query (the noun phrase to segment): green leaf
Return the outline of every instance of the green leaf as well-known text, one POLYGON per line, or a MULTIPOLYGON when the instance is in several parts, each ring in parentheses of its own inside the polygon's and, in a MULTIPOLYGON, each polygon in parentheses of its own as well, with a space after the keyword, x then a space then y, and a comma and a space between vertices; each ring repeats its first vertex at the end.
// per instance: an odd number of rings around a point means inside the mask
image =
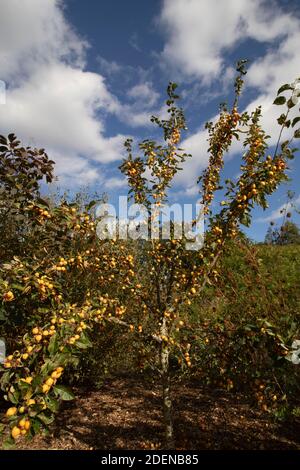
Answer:
POLYGON ((31 421, 32 424, 32 428, 35 435, 36 434, 40 433, 42 426, 41 420, 40 422, 39 419, 35 419, 31 421))
POLYGON ((55 413, 58 411, 59 407, 59 402, 55 399, 52 397, 50 397, 49 395, 45 397, 45 402, 49 410, 55 413))
POLYGON ((296 123, 300 121, 300 117, 298 116, 299 117, 295 117, 292 121, 292 127, 294 127, 296 123))
POLYGON ((24 286, 20 284, 14 283, 10 285, 12 286, 11 287, 14 289, 16 289, 22 291, 24 290, 24 286))
POLYGON ((88 211, 94 206, 97 204, 97 201, 93 200, 91 201, 90 201, 86 207, 87 212, 88 211))
POLYGON ((285 104, 286 100, 286 98, 284 96, 280 96, 278 97, 274 100, 273 104, 277 105, 281 105, 285 104))
POLYGON ((54 355, 58 350, 59 346, 58 342, 58 338, 57 334, 54 334, 51 338, 48 345, 48 350, 51 355, 54 355))
POLYGON ((31 389, 31 385, 23 381, 20 381, 18 387, 19 385, 19 388, 21 392, 22 396, 25 396, 29 389, 31 389))
POLYGON ((36 203, 40 205, 45 206, 48 208, 49 208, 49 204, 46 200, 41 198, 37 198, 36 201, 36 203))
POLYGON ((46 425, 48 425, 52 423, 54 421, 55 417, 54 418, 53 414, 47 414, 44 412, 42 412, 37 415, 37 416, 40 421, 46 425))
POLYGON ((9 371, 5 371, 7 372, 4 372, 1 378, 0 382, 2 387, 4 388, 10 381, 11 376, 14 375, 9 371))
POLYGON ((4 450, 9 450, 15 447, 15 443, 14 439, 10 436, 6 438, 2 445, 4 450))
MULTIPOLYGON (((35 376, 32 382, 32 388, 35 389, 41 385, 43 381, 42 377, 39 375, 35 376)), ((46 373, 45 375, 47 375, 46 373)))
POLYGON ((286 141, 282 142, 281 147, 282 151, 285 151, 289 143, 289 140, 284 140, 286 141))
POLYGON ((300 138, 300 128, 298 129, 294 132, 294 138, 300 138))
POLYGON ((242 224, 248 227, 249 227, 251 220, 250 215, 245 213, 244 213, 241 218, 240 221, 242 224))
POLYGON ((81 341, 76 341, 76 342, 75 346, 80 349, 88 349, 86 348, 90 347, 81 341))
POLYGON ((8 136, 9 141, 12 142, 17 139, 16 138, 16 137, 14 133, 10 133, 8 136))
POLYGON ((278 95, 287 90, 291 90, 293 89, 290 84, 285 84, 283 85, 278 89, 277 94, 278 95))
POLYGON ((0 308, 0 321, 5 321, 6 319, 6 313, 4 308, 0 308))
POLYGON ((74 399, 75 397, 73 393, 65 386, 61 385, 55 385, 53 388, 55 394, 64 401, 69 401, 74 399))
POLYGON ((55 366, 54 362, 50 359, 46 359, 46 360, 40 370, 41 375, 44 377, 48 375, 50 371, 52 371, 55 367, 55 366))
POLYGON ((9 391, 8 394, 8 398, 10 402, 14 404, 18 404, 19 400, 19 392, 16 390, 14 390, 14 392, 9 391))

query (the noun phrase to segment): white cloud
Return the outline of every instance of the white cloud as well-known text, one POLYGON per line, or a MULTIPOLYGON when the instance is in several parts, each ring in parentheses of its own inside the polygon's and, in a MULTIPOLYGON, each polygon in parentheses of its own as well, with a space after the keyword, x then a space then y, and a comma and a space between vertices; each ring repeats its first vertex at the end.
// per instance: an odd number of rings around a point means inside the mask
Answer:
POLYGON ((78 66, 84 66, 84 53, 88 43, 78 37, 64 18, 61 6, 62 2, 58 0, 12 0, 1 0, 0 52, 1 74, 3 79, 8 81, 12 80, 24 79, 24 75, 30 75, 32 70, 45 63, 49 64, 64 60, 78 66))
POLYGON ((185 139, 180 143, 180 147, 184 149, 184 151, 191 154, 193 158, 188 158, 183 165, 180 166, 184 169, 176 174, 175 181, 176 185, 182 186, 188 189, 188 188, 193 187, 196 182, 197 178, 200 174, 201 170, 205 168, 208 162, 209 156, 207 152, 208 147, 207 138, 208 136, 207 131, 201 128, 193 134, 185 139))
POLYGON ((127 187, 127 181, 125 178, 115 177, 105 178, 105 187, 109 189, 118 189, 127 187))
POLYGON ((146 82, 137 84, 130 88, 127 93, 127 97, 130 101, 130 103, 118 103, 118 115, 119 119, 131 127, 149 127, 153 125, 150 120, 152 114, 160 116, 164 113, 165 106, 163 105, 160 109, 157 105, 159 93, 155 91, 151 82, 147 81, 146 82))
POLYGON ((298 30, 298 21, 291 15, 285 13, 276 2, 264 2, 260 0, 238 0, 227 0, 223 2, 216 0, 164 0, 163 6, 160 17, 160 23, 167 36, 167 40, 162 52, 162 59, 172 66, 176 66, 182 70, 183 75, 189 75, 206 80, 214 79, 225 67, 224 58, 224 52, 234 49, 241 41, 249 38, 261 42, 272 42, 298 30))
POLYGON ((56 162, 57 172, 59 176, 59 180, 52 185, 72 189, 81 186, 85 186, 90 184, 94 184, 99 187, 103 185, 103 173, 87 159, 74 154, 73 152, 69 154, 65 152, 61 153, 57 150, 50 147, 48 153, 56 162))
POLYGON ((295 201, 285 203, 283 204, 279 207, 271 212, 271 214, 265 217, 261 217, 255 220, 257 221, 254 222, 259 222, 266 223, 270 222, 275 221, 282 218, 283 217, 285 212, 293 212, 293 210, 297 209, 300 204, 300 196, 298 196, 295 201))
POLYGON ((136 100, 137 99, 141 100, 144 104, 145 106, 150 107, 157 103, 159 97, 159 93, 156 92, 153 88, 152 84, 149 82, 144 82, 146 83, 141 83, 134 86, 128 91, 128 96, 136 100))
POLYGON ((119 159, 124 136, 117 136, 110 138, 103 138, 104 127, 102 122, 96 115, 97 110, 107 110, 113 112, 118 105, 108 92, 102 77, 94 73, 86 72, 61 63, 40 66, 22 86, 8 90, 5 111, 0 117, 1 127, 6 131, 14 130, 23 138, 33 137, 38 145, 54 148, 77 154, 86 154, 89 158, 105 162, 119 159))
POLYGON ((92 182, 99 178, 99 171, 93 167, 93 161, 105 163, 121 159, 125 135, 105 136, 105 118, 108 113, 118 113, 120 106, 118 100, 109 92, 104 79, 100 74, 88 72, 84 67, 85 50, 87 45, 70 27, 63 16, 62 3, 57 0, 6 0, 1 3, 0 36, 0 64, 1 76, 8 84, 5 106, 1 107, 0 124, 2 133, 15 132, 25 143, 29 142, 46 148, 51 158, 57 161, 56 172, 61 177, 61 181, 77 181, 82 184, 92 182))

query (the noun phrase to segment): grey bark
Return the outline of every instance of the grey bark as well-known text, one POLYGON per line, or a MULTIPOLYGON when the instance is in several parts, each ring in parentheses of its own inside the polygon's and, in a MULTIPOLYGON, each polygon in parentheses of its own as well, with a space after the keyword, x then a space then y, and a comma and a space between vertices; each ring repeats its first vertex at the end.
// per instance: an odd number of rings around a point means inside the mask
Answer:
MULTIPOLYGON (((171 389, 170 378, 169 360, 170 350, 168 343, 162 340, 161 347, 161 366, 163 401, 163 414, 165 433, 165 445, 166 449, 170 449, 174 448, 173 416, 172 409, 171 389)), ((162 318, 161 335, 168 337, 168 327, 166 318, 162 318)))

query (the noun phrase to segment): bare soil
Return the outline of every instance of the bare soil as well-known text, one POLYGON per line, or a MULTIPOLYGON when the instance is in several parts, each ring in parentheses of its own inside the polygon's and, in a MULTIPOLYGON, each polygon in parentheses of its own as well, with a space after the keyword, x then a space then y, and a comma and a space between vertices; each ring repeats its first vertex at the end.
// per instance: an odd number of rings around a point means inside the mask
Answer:
MULTIPOLYGON (((76 390, 77 399, 72 402, 65 403, 48 436, 37 436, 31 441, 22 440, 18 442, 17 449, 48 449, 89 450, 96 449, 107 450, 126 449, 130 450, 163 448, 162 442, 163 438, 161 396, 159 387, 140 378, 121 377, 109 380, 99 389, 87 389, 81 388, 76 390)), ((280 424, 276 423, 267 412, 263 412, 253 406, 242 395, 216 390, 207 390, 196 383, 176 383, 173 389, 176 438, 176 450, 234 449, 261 450, 300 450, 300 420, 295 418, 293 421, 280 424)))

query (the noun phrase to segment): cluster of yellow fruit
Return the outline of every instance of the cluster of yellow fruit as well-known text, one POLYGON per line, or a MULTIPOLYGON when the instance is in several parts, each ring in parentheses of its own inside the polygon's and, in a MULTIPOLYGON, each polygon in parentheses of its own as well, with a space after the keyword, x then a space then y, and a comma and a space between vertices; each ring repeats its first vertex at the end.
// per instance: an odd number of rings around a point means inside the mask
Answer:
POLYGON ((191 367, 192 363, 191 365, 190 355, 188 351, 186 351, 184 355, 185 360, 188 367, 191 367))
MULTIPOLYGON (((13 426, 12 430, 11 431, 11 436, 15 439, 23 435, 23 436, 27 434, 31 426, 31 424, 30 420, 25 418, 21 418, 18 423, 18 425, 13 426)), ((6 417, 10 418, 16 415, 18 411, 16 407, 10 407, 6 412, 6 417)), ((23 414, 25 410, 24 406, 22 410, 20 407, 21 412, 23 412, 23 414)))
POLYGON ((18 424, 18 426, 14 426, 12 429, 11 434, 14 439, 16 439, 21 435, 26 435, 28 432, 30 428, 31 424, 30 420, 26 419, 21 419, 18 424))
MULTIPOLYGON (((61 327, 65 324, 72 325, 75 332, 74 336, 70 331, 70 336, 67 340, 68 344, 75 344, 80 338, 79 332, 80 333, 87 328, 87 326, 83 319, 92 320, 104 314, 109 303, 110 303, 110 299, 101 296, 101 301, 104 305, 101 309, 91 310, 89 315, 88 311, 90 308, 90 303, 88 300, 78 313, 76 304, 70 305, 65 309, 60 309, 58 315, 54 315, 50 321, 51 325, 44 327, 36 326, 32 328, 32 345, 29 338, 26 341, 26 348, 22 351, 15 351, 12 355, 7 356, 2 366, 7 369, 21 366, 31 355, 40 351, 43 345, 47 345, 51 337, 57 332, 56 327, 61 327)), ((116 309, 120 312, 124 312, 126 307, 117 305, 116 309)), ((111 304, 114 305, 115 301, 111 299, 111 304)))
POLYGON ((46 340, 47 343, 49 335, 50 337, 55 334, 56 330, 54 325, 52 325, 48 328, 50 329, 44 329, 40 327, 35 327, 32 329, 32 333, 34 336, 34 338, 35 342, 40 343, 43 339, 46 340))
POLYGON ((54 294, 55 294, 55 290, 54 287, 53 282, 48 276, 44 275, 40 276, 39 272, 35 273, 36 281, 38 285, 38 288, 41 294, 41 298, 45 298, 47 293, 54 294))
POLYGON ((27 206, 27 210, 30 211, 32 210, 37 213, 38 217, 41 219, 50 219, 52 216, 48 210, 41 207, 37 206, 33 204, 29 204, 31 205, 27 206))
POLYGON ((120 317, 123 316, 126 311, 126 307, 122 305, 118 306, 116 306, 115 312, 116 316, 120 317))
POLYGON ((66 271, 66 266, 68 265, 68 261, 65 258, 61 257, 58 262, 58 263, 52 266, 52 268, 53 270, 58 272, 62 271, 62 272, 66 271))
POLYGON ((279 397, 273 391, 269 390, 268 389, 267 384, 258 379, 254 381, 253 387, 255 392, 254 394, 258 404, 261 408, 262 410, 267 411, 268 411, 270 407, 274 406, 278 400, 283 400, 283 402, 286 398, 285 396, 279 397))
POLYGON ((278 157, 274 159, 270 156, 269 155, 264 163, 264 169, 266 173, 267 179, 270 185, 274 185, 274 183, 277 183, 278 178, 278 174, 282 173, 286 168, 286 162, 283 161, 282 158, 278 157))
POLYGON ((12 354, 7 356, 4 361, 3 366, 4 368, 9 369, 14 367, 18 367, 22 365, 23 361, 26 361, 29 357, 36 349, 32 346, 29 345, 23 352, 17 351, 16 351, 12 354))
POLYGON ((181 129, 175 128, 174 128, 171 135, 171 143, 175 145, 179 143, 181 135, 180 130, 181 129))
MULTIPOLYGON (((128 153, 128 157, 120 167, 121 171, 127 176, 128 183, 134 196, 135 203, 146 203, 149 207, 154 200, 156 209, 161 206, 166 196, 166 192, 172 179, 178 171, 178 164, 183 162, 186 159, 187 155, 175 147, 179 143, 181 136, 181 129, 185 128, 184 119, 182 115, 176 119, 174 112, 174 108, 170 108, 171 116, 169 122, 169 126, 166 126, 166 122, 163 121, 158 125, 164 129, 164 138, 167 144, 165 147, 157 146, 152 141, 143 141, 139 146, 144 154, 143 158, 132 159, 132 153, 131 140, 127 141, 126 145, 128 153), (144 175, 146 168, 152 176, 151 183, 147 181, 144 175)), ((171 102, 167 100, 167 105, 171 107, 171 102)))
POLYGON ((231 113, 225 112, 221 112, 219 119, 216 124, 209 129, 210 136, 209 143, 209 148, 210 154, 208 168, 204 171, 202 179, 203 201, 205 214, 209 211, 208 207, 211 203, 213 199, 215 190, 217 189, 220 179, 220 171, 223 167, 224 162, 223 159, 224 152, 227 151, 231 143, 234 131, 240 119, 240 116, 235 106, 231 113))
POLYGON ((129 185, 135 190, 136 195, 139 195, 140 199, 135 202, 141 202, 145 200, 146 193, 145 192, 143 176, 144 170, 145 170, 143 161, 138 158, 134 160, 131 159, 126 161, 122 166, 122 171, 127 175, 129 185))
POLYGON ((64 367, 57 367, 51 374, 51 376, 47 378, 46 379, 42 385, 42 392, 45 394, 47 394, 50 390, 53 385, 55 385, 56 381, 60 378, 64 369, 62 368, 64 367))
POLYGON ((252 168, 257 164, 261 157, 263 157, 267 146, 265 140, 266 137, 264 132, 256 119, 250 124, 249 133, 249 138, 245 140, 249 147, 243 158, 247 165, 245 169, 246 170, 244 176, 247 177, 252 168))
MULTIPOLYGON (((73 223, 73 228, 78 232, 83 233, 81 234, 86 234, 90 231, 92 234, 95 230, 95 224, 94 220, 92 220, 89 214, 85 213, 80 214, 80 213, 76 214, 76 216, 74 216, 73 223)), ((76 208, 71 208, 72 212, 76 212, 76 208)))
POLYGON ((157 156, 156 152, 153 151, 153 149, 150 149, 145 151, 145 154, 147 158, 147 165, 148 167, 152 167, 155 164, 156 160, 156 156, 157 156))

